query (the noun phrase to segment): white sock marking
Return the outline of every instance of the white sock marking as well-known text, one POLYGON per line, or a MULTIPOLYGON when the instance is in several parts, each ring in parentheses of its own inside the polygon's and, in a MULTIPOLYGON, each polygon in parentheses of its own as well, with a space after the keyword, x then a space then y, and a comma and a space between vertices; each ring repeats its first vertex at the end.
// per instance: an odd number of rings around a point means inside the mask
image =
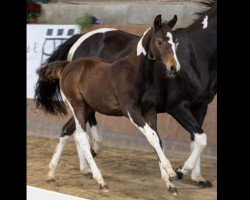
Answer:
POLYGON ((76 130, 73 134, 74 136, 77 149, 79 159, 80 169, 81 172, 84 172, 84 169, 88 168, 88 164, 86 159, 85 158, 83 151, 80 146, 80 144, 76 137, 76 130))
POLYGON ((177 45, 175 45, 175 43, 173 41, 173 37, 171 33, 169 32, 167 32, 166 36, 169 37, 168 43, 171 44, 171 47, 174 54, 174 56, 176 63, 176 70, 179 71, 180 69, 180 64, 177 57, 176 53, 177 45))
MULTIPOLYGON (((198 182, 201 181, 205 181, 205 179, 201 176, 200 163, 200 157, 202 156, 199 156, 196 162, 194 169, 192 171, 191 175, 191 179, 198 182)), ((194 143, 192 140, 191 145, 191 153, 194 149, 194 143)))
POLYGON ((204 19, 201 24, 203 24, 203 29, 206 29, 208 26, 208 17, 207 14, 204 18, 204 19))
POLYGON ((101 173, 96 164, 95 160, 94 160, 90 150, 89 138, 87 134, 82 128, 78 120, 70 103, 67 99, 65 95, 64 95, 67 102, 71 110, 74 117, 76 128, 75 134, 75 138, 76 142, 78 142, 88 163, 90 167, 93 174, 93 178, 96 179, 99 184, 103 186, 105 184, 101 173))
POLYGON ((97 33, 104 33, 110 31, 114 31, 118 29, 112 28, 99 28, 101 29, 94 30, 87 33, 81 36, 74 44, 70 49, 67 57, 67 61, 71 61, 76 50, 81 44, 82 42, 91 36, 97 33))
POLYGON ((49 165, 49 178, 54 178, 55 171, 59 161, 64 147, 67 141, 69 140, 70 136, 66 136, 68 135, 61 137, 60 136, 59 141, 54 152, 53 156, 49 165))
POLYGON ((203 134, 194 134, 195 137, 194 142, 194 149, 191 154, 187 160, 184 164, 183 168, 180 170, 184 175, 188 173, 189 170, 193 170, 195 167, 196 163, 202 152, 205 147, 206 147, 207 143, 207 137, 206 133, 201 133, 203 134))
POLYGON ((146 56, 146 52, 145 49, 142 44, 142 41, 145 35, 151 28, 151 27, 147 29, 143 34, 143 35, 139 41, 137 45, 137 56, 139 56, 142 52, 144 56, 145 54, 146 56))

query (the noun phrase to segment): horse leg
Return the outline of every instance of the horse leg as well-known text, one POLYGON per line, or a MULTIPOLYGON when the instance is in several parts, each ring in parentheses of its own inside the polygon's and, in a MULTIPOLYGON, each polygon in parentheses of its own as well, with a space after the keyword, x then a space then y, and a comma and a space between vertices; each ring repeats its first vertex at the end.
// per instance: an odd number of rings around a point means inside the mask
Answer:
MULTIPOLYGON (((211 187, 212 185, 213 184, 209 181, 205 180, 205 178, 203 178, 201 174, 200 163, 200 156, 199 156, 194 168, 191 173, 191 179, 194 181, 198 182, 200 187, 211 187)), ((193 114, 195 118, 200 126, 201 128, 204 121, 207 111, 208 106, 206 103, 205 105, 201 105, 193 107, 193 109, 191 106, 191 111, 193 114)), ((191 141, 191 153, 194 149, 194 141, 191 141)))
POLYGON ((92 145, 91 152, 94 158, 95 157, 96 157, 100 149, 102 141, 102 137, 100 133, 98 132, 97 127, 97 122, 95 117, 95 113, 91 114, 88 118, 88 121, 90 126, 92 137, 92 145))
POLYGON ((59 141, 55 149, 53 156, 49 165, 49 170, 47 182, 54 182, 55 180, 55 171, 59 161, 61 155, 64 147, 66 143, 70 138, 70 136, 68 135, 63 135, 63 136, 61 135, 59 139, 59 141))
POLYGON ((73 114, 76 126, 75 139, 78 144, 83 151, 83 153, 90 167, 93 174, 93 178, 98 182, 100 190, 104 192, 108 192, 108 185, 106 185, 100 171, 97 166, 95 161, 91 153, 89 141, 89 138, 86 132, 86 121, 85 119, 87 118, 86 113, 88 106, 84 100, 80 99, 73 99, 75 100, 68 101, 68 102, 73 114))
POLYGON ((168 180, 173 177, 173 178, 176 177, 176 174, 172 168, 172 167, 169 161, 164 154, 160 144, 160 140, 157 133, 147 124, 142 116, 141 117, 140 111, 137 107, 133 106, 130 106, 124 113, 130 120, 145 136, 149 142, 154 148, 158 156, 160 164, 160 168, 161 168, 165 171, 166 171, 165 175, 167 174, 168 175, 164 177, 164 180, 166 180, 167 187, 171 194, 175 195, 177 194, 177 190, 174 184, 173 184, 168 180))
MULTIPOLYGON (((149 125, 158 135, 159 139, 159 144, 163 150, 162 143, 161 139, 157 131, 157 113, 155 109, 151 109, 144 113, 145 122, 146 121, 149 125)), ((171 177, 169 177, 169 176, 166 172, 161 165, 160 160, 158 163, 160 168, 161 176, 168 188, 169 188, 169 181, 174 184, 177 184, 179 182, 177 176, 171 177)), ((177 195, 177 192, 174 187, 174 189, 169 189, 170 193, 173 195, 177 195)))
POLYGON ((181 104, 170 113, 189 133, 190 131, 192 142, 193 140, 193 150, 191 154, 187 160, 184 164, 182 168, 177 169, 177 174, 179 179, 180 179, 190 171, 195 170, 195 166, 200 157, 201 154, 207 144, 207 137, 206 133, 204 133, 202 129, 194 117, 190 109, 189 105, 185 104, 181 104))
MULTIPOLYGON (((79 160, 80 167, 80 171, 86 176, 92 178, 92 174, 91 170, 88 165, 87 161, 84 156, 83 152, 76 140, 75 141, 77 149, 79 160)), ((64 125, 62 130, 62 134, 66 135, 70 135, 74 134, 74 139, 75 139, 75 135, 74 133, 76 129, 74 118, 73 116, 72 118, 70 118, 68 122, 64 125)))

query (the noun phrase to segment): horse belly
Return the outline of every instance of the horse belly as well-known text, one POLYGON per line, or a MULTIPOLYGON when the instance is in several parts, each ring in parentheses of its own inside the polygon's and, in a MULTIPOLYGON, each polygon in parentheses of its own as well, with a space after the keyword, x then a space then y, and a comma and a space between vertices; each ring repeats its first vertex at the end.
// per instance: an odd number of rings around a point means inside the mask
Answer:
POLYGON ((85 101, 86 99, 86 101, 92 109, 102 114, 114 116, 122 116, 122 112, 120 106, 120 105, 115 96, 106 94, 103 90, 99 90, 101 91, 95 91, 94 94, 90 95, 86 95, 85 101))

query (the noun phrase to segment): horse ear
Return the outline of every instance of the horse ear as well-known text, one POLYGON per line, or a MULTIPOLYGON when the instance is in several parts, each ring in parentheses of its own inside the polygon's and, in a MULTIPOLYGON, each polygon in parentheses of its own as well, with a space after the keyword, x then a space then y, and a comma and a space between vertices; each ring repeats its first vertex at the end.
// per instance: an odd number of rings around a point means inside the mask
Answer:
POLYGON ((172 19, 167 23, 171 29, 172 28, 173 28, 177 21, 177 15, 174 15, 173 19, 172 19))
POLYGON ((154 26, 155 30, 158 30, 160 27, 162 21, 161 16, 160 14, 156 16, 154 22, 154 26))

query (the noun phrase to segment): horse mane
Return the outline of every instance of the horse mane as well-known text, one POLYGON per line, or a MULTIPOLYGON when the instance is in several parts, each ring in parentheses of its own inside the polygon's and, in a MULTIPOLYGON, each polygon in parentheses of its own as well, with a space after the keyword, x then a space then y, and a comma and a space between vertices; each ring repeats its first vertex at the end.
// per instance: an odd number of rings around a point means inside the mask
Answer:
POLYGON ((195 12, 195 15, 199 16, 198 17, 189 27, 197 23, 201 23, 199 22, 202 21, 204 19, 205 15, 209 15, 215 11, 217 12, 217 0, 203 0, 205 1, 198 2, 196 2, 202 6, 204 6, 208 8, 202 11, 195 12))
POLYGON ((197 2, 200 4, 209 8, 205 10, 200 12, 197 12, 194 14, 198 15, 199 18, 203 18, 204 16, 210 14, 211 12, 212 11, 217 8, 217 0, 205 0, 207 1, 197 2))

